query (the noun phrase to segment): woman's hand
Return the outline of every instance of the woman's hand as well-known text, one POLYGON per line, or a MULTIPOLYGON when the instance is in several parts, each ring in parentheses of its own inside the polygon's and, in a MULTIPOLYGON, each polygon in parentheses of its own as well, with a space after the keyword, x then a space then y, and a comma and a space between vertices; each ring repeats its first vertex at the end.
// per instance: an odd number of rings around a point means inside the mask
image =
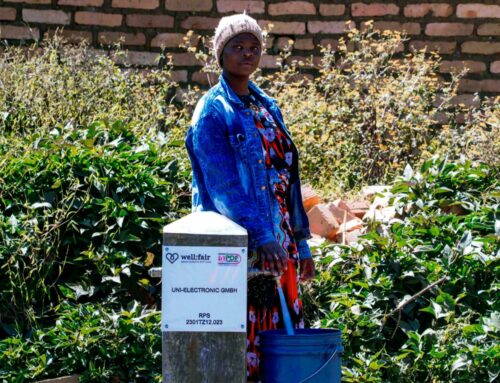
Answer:
POLYGON ((261 271, 266 271, 267 269, 274 275, 278 276, 285 272, 287 268, 288 264, 288 255, 284 249, 275 241, 269 242, 257 248, 257 251, 260 256, 261 271))
POLYGON ((315 267, 314 262, 312 258, 308 258, 300 260, 299 265, 300 263, 300 281, 307 281, 313 279, 315 275, 315 267))

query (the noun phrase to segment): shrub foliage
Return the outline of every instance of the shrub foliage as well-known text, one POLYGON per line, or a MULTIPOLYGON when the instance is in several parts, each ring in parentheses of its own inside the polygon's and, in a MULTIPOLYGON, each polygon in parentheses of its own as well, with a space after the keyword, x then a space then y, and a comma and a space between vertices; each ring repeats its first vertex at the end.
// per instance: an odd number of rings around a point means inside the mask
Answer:
MULTIPOLYGON (((453 73, 450 81, 444 81, 438 70, 441 62, 439 55, 421 50, 402 55, 401 48, 408 39, 399 32, 374 30, 369 21, 363 31, 352 29, 346 39, 341 38, 336 48, 329 45, 321 48, 320 60, 313 59, 299 60, 291 56, 292 40, 281 50, 278 61, 279 70, 267 75, 257 70, 253 79, 278 101, 301 154, 302 178, 327 194, 336 195, 359 189, 363 185, 389 181, 402 172, 406 164, 417 166, 435 154, 448 155, 451 159, 463 154, 469 158, 492 163, 497 162, 500 155, 500 100, 477 100, 480 106, 471 109, 457 103, 457 87, 463 73, 453 73), (311 70, 317 73, 311 77, 311 70)), ((210 41, 205 38, 200 47, 189 44, 191 40, 188 35, 185 47, 195 53, 212 83, 216 81, 219 70, 209 52, 210 41)))
POLYGON ((481 165, 475 165, 468 161, 459 162, 431 159, 423 164, 419 172, 414 173, 408 166, 405 176, 397 179, 388 195, 399 216, 386 225, 374 225, 357 246, 327 245, 321 248, 320 254, 316 259, 321 273, 308 291, 309 309, 316 308, 310 314, 322 327, 338 327, 342 329, 346 348, 343 358, 345 362, 344 380, 350 382, 469 382, 473 376, 475 381, 495 382, 500 373, 500 348, 497 341, 500 331, 499 291, 500 219, 498 215, 500 199, 499 169, 481 165))
POLYGON ((176 115, 169 100, 177 86, 171 79, 170 66, 165 66, 162 70, 156 69, 147 71, 123 70, 117 65, 125 53, 120 49, 114 50, 110 56, 94 50, 84 42, 74 46, 66 43, 57 33, 54 38, 48 40, 40 47, 34 45, 28 48, 12 46, 5 46, 0 57, 0 76, 2 87, 0 94, 0 134, 26 132, 43 129, 50 129, 58 124, 88 125, 96 120, 121 120, 127 123, 133 122, 135 126, 143 131, 155 126, 168 127, 174 125, 176 115))
MULTIPOLYGON (((82 342, 99 343, 101 359, 89 355, 82 360, 66 361, 55 358, 76 358, 75 354, 64 355, 77 345, 51 343, 48 339, 63 337, 61 323, 73 323, 91 327, 92 321, 99 321, 88 307, 100 306, 96 309, 108 315, 124 315, 121 310, 135 300, 154 306, 158 293, 147 274, 147 268, 160 262, 161 227, 167 222, 178 217, 190 201, 182 196, 187 174, 181 170, 173 152, 179 149, 164 135, 139 137, 120 120, 110 125, 99 121, 78 129, 63 127, 24 137, 11 147, 4 146, 0 156, 0 326, 0 338, 10 337, 2 344, 0 378, 7 382, 13 376, 22 381, 58 373, 61 364, 66 367, 60 371, 72 371, 88 374, 88 379, 99 370, 104 377, 127 364, 124 359, 108 365, 115 357, 111 350, 105 354, 106 344, 99 341, 100 335, 108 336, 108 343, 113 341, 107 327, 115 322, 108 319, 97 328, 81 334, 82 342), (34 352, 43 353, 44 342, 54 350, 54 359, 43 368, 31 365, 29 372, 19 364, 34 352), (13 348, 23 336, 30 338, 31 348, 24 344, 16 352, 13 348), (80 319, 78 312, 90 311, 80 319), (49 338, 43 335, 47 325, 49 338), (50 329, 55 323, 60 323, 56 329, 50 329), (74 306, 75 302, 89 305, 74 306), (12 372, 8 369, 17 366, 12 372)), ((122 350, 128 355, 131 349, 139 355, 146 352, 138 343, 122 350)), ((137 321, 152 331, 154 326, 142 322, 145 317, 137 315, 137 321)), ((84 355, 83 345, 78 355, 84 355)))

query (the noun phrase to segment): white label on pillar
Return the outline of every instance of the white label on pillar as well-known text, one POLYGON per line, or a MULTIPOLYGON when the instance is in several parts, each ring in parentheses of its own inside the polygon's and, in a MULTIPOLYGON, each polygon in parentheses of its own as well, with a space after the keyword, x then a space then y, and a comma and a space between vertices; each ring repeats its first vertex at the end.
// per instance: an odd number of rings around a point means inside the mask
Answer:
POLYGON ((246 332, 247 250, 243 247, 212 247, 190 246, 172 246, 164 245, 162 255, 162 331, 213 332, 246 332))

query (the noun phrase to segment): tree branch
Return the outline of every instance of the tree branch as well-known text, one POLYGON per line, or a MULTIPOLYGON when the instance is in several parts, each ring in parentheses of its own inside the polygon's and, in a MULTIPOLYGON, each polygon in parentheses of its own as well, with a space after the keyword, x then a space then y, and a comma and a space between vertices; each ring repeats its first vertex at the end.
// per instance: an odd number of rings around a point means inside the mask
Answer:
POLYGON ((442 283, 447 280, 448 280, 448 276, 444 276, 426 287, 414 295, 398 304, 398 306, 384 317, 384 322, 381 327, 383 327, 388 318, 395 314, 399 312, 400 313, 403 308, 408 304, 415 300, 422 295, 437 285, 441 284, 442 283))

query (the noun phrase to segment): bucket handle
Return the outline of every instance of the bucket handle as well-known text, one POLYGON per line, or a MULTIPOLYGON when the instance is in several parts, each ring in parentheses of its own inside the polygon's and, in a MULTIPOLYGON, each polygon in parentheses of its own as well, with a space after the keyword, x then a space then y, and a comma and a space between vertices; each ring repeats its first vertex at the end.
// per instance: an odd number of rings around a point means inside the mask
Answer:
POLYGON ((300 383, 304 383, 306 382, 321 372, 321 370, 328 365, 330 361, 334 358, 339 350, 339 348, 336 348, 334 352, 324 364, 312 374, 299 382, 300 383))

